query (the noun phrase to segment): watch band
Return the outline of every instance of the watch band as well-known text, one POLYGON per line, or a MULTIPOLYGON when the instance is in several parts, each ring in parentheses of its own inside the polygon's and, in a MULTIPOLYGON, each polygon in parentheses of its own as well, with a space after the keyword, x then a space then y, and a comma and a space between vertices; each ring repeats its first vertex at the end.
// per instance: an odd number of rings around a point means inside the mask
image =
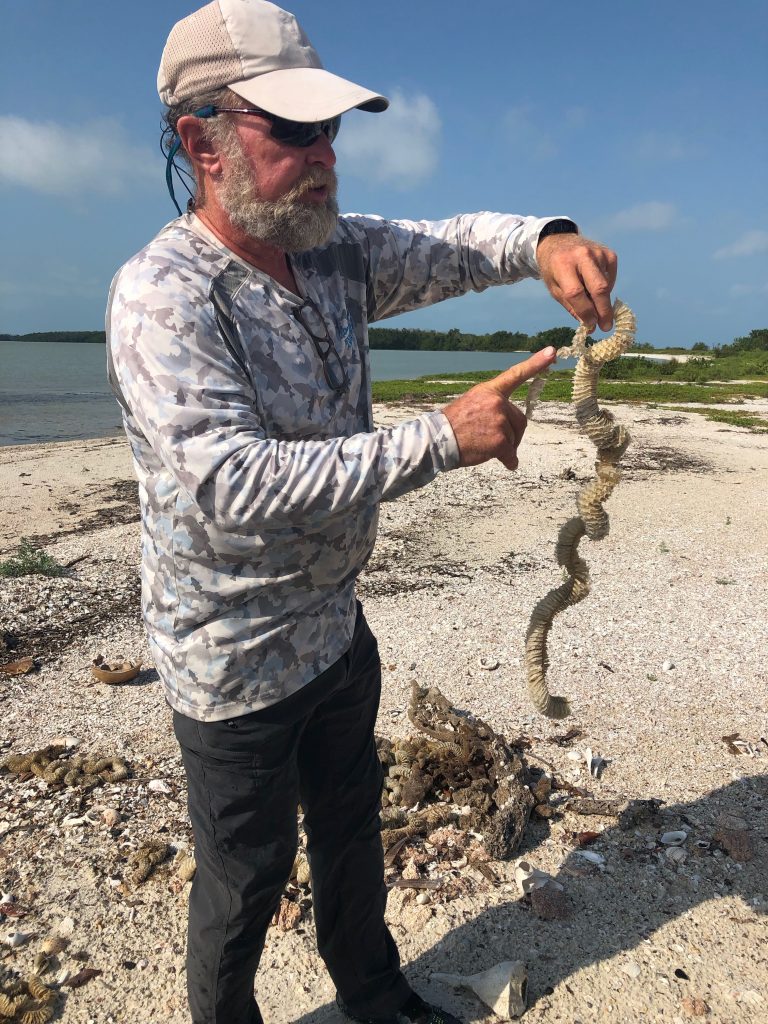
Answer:
POLYGON ((558 234, 562 234, 579 233, 577 225, 573 222, 567 219, 562 218, 550 221, 544 226, 539 235, 537 245, 541 240, 549 235, 558 234))

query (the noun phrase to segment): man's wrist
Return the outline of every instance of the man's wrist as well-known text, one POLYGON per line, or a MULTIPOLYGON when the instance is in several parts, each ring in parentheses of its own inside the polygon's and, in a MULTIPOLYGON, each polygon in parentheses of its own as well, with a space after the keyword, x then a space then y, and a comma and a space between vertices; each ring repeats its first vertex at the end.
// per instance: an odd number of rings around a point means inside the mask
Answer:
POLYGON ((564 218, 558 218, 545 224, 538 236, 537 247, 545 237, 557 234, 579 234, 578 226, 572 221, 564 218))

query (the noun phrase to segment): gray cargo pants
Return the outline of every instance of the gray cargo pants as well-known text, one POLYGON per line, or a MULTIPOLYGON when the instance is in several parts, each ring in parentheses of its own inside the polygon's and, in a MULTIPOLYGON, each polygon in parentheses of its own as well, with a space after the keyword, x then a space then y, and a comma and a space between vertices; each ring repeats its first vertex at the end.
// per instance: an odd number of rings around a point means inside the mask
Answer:
POLYGON ((412 992, 400 970, 397 948, 384 922, 385 891, 379 815, 382 771, 373 740, 381 686, 381 669, 376 642, 359 607, 351 648, 340 660, 301 690, 269 708, 226 721, 202 723, 174 712, 174 727, 186 771, 197 866, 190 897, 187 960, 188 995, 194 1024, 263 1024, 254 996, 254 978, 268 927, 289 876, 297 847, 297 805, 301 803, 307 837, 318 948, 343 1002, 356 1017, 391 1017, 412 992))

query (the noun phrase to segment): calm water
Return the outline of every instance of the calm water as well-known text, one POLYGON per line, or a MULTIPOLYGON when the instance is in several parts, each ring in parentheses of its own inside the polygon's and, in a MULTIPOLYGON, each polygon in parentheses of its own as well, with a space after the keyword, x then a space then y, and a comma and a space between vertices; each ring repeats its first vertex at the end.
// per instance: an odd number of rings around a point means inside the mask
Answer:
MULTIPOLYGON (((106 378, 104 346, 97 344, 0 342, 0 446, 111 436, 122 431, 120 410, 109 388, 106 378)), ((371 353, 373 380, 408 379, 425 375, 474 370, 500 370, 525 358, 524 353, 448 353, 415 351, 397 352, 376 350, 371 353)))

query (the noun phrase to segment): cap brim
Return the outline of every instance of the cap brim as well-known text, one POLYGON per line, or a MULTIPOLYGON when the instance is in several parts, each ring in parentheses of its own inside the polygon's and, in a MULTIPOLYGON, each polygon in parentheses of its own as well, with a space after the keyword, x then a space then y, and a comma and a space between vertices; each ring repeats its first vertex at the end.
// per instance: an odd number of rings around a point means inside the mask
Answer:
POLYGON ((373 112, 381 112, 387 109, 389 102, 387 98, 319 68, 301 67, 268 72, 251 79, 230 84, 229 88, 249 102, 273 114, 293 121, 312 122, 330 119, 355 108, 373 112))

